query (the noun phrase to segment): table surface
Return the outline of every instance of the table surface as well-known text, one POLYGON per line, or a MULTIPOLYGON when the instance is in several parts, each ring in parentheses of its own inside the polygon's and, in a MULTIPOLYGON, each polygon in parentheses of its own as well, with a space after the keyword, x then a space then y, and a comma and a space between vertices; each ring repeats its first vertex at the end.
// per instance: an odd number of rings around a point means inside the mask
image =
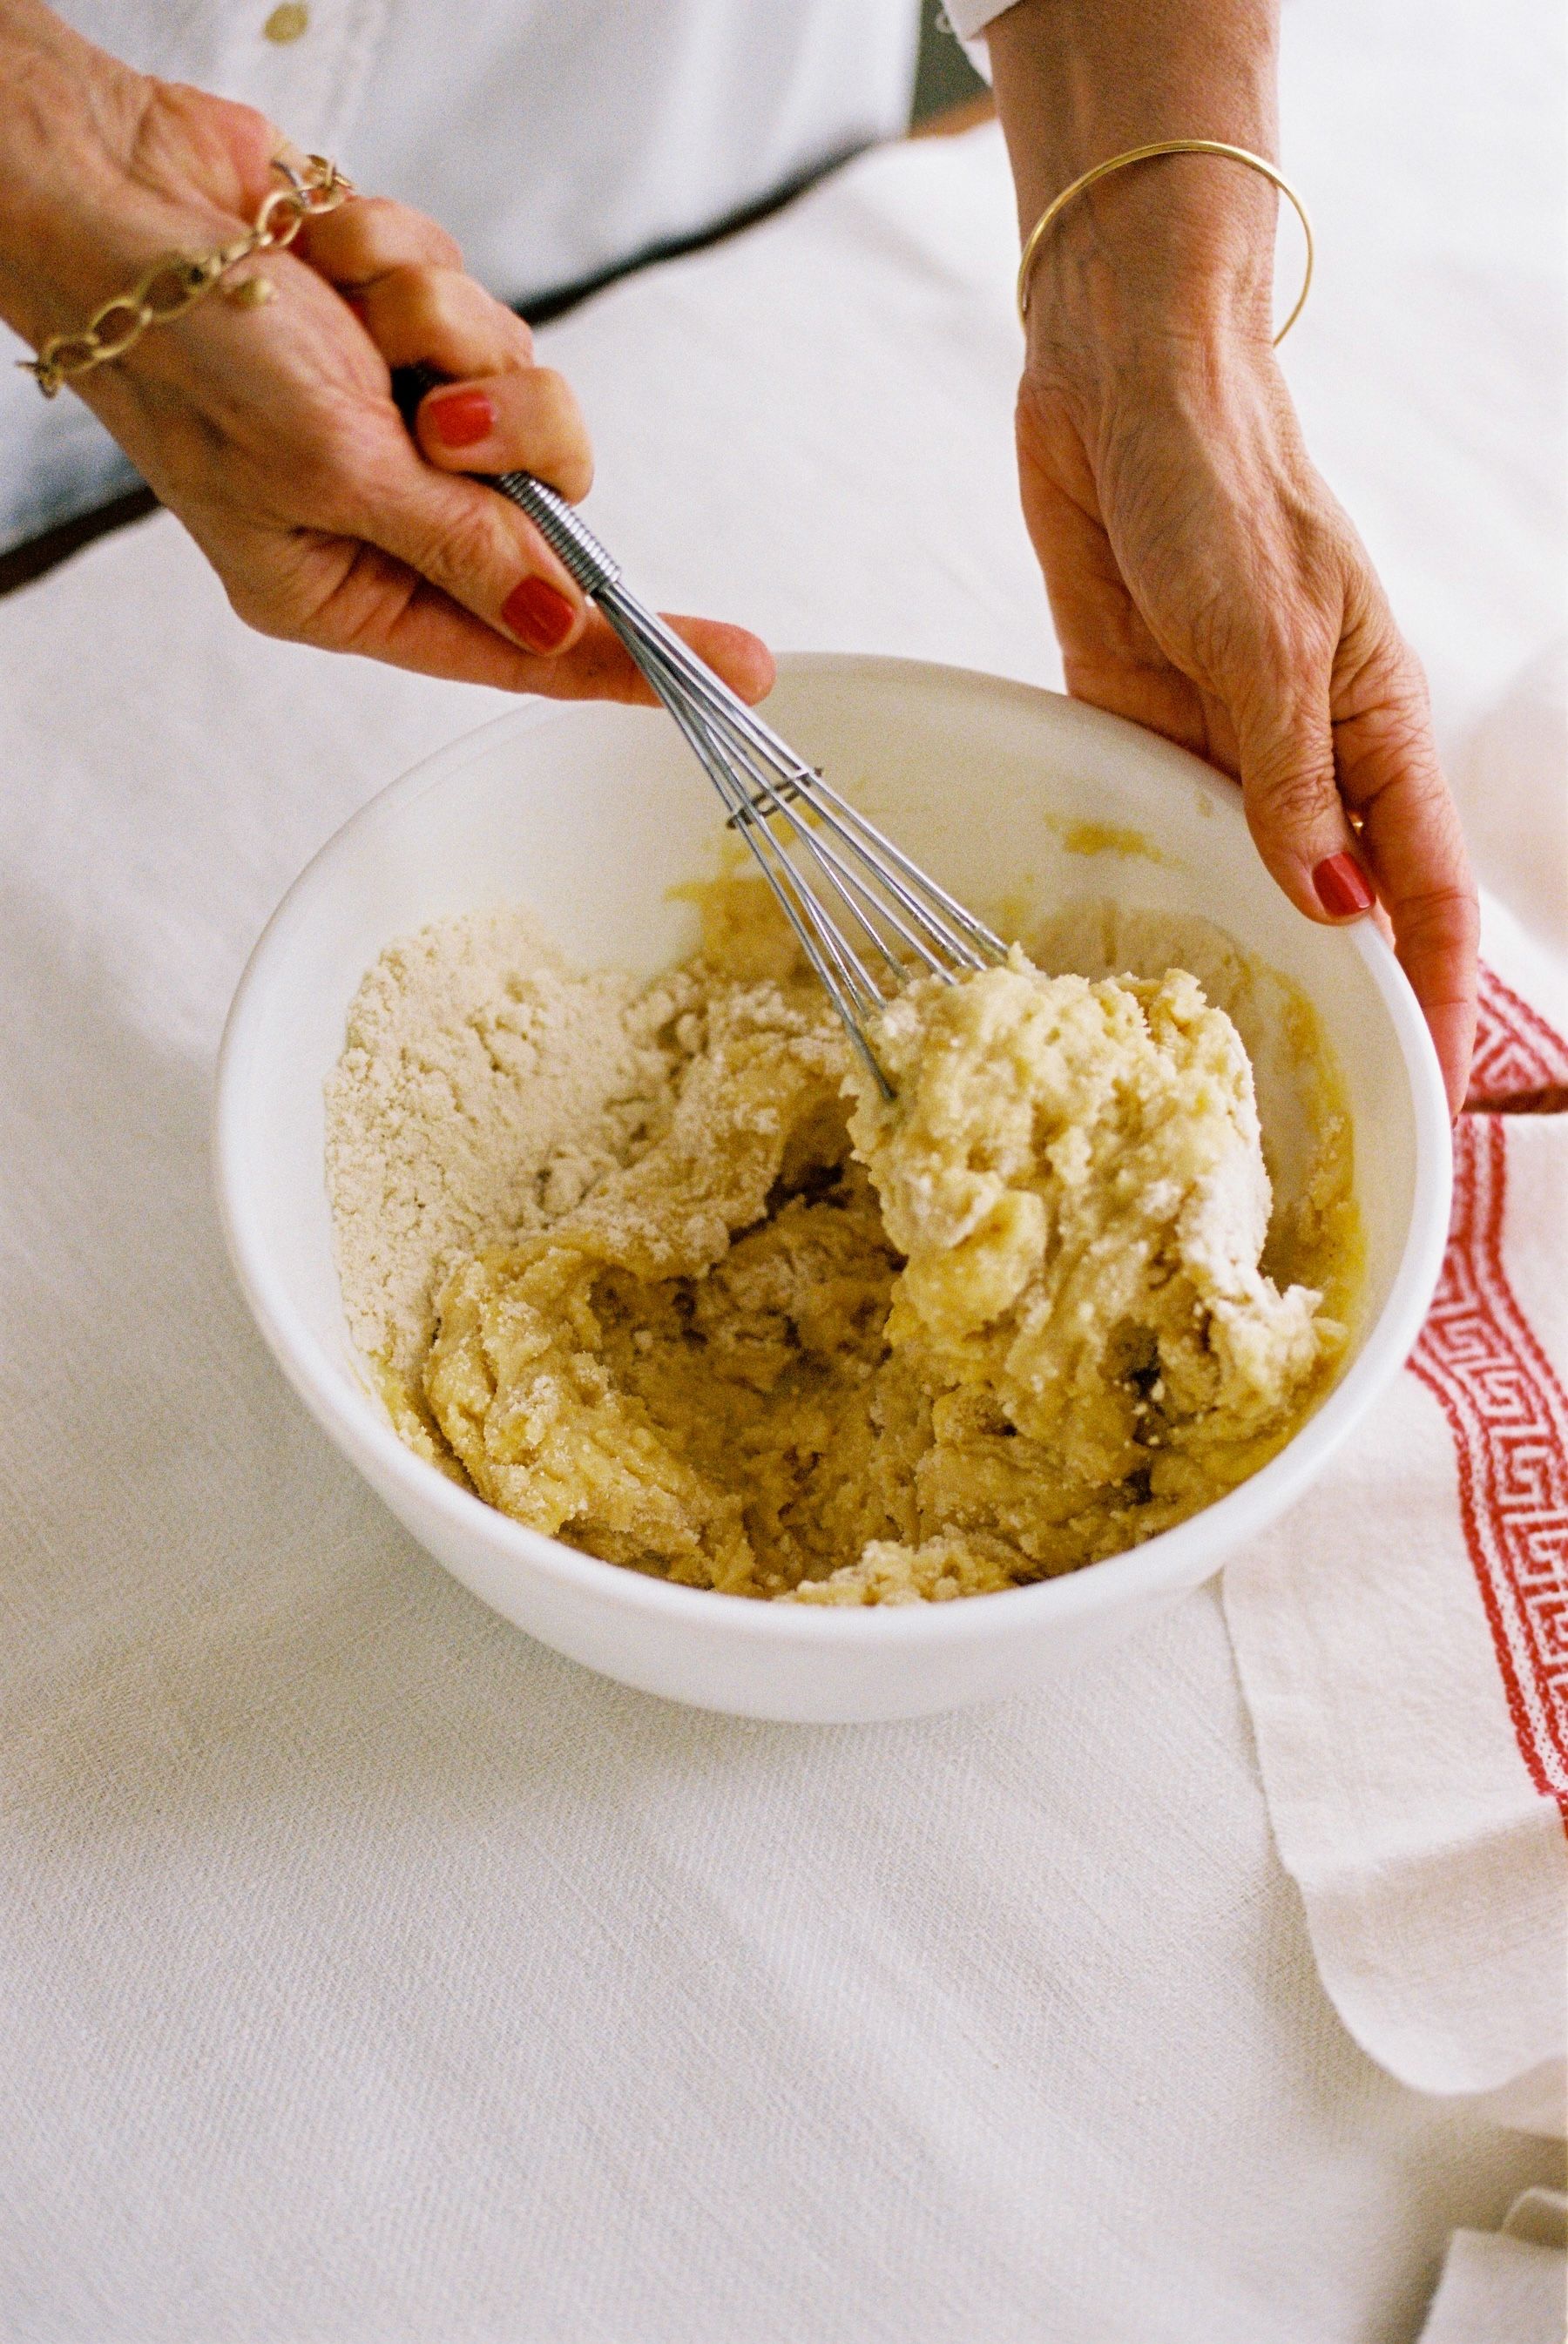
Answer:
MULTIPOLYGON (((18 2339, 190 2344, 524 2339, 528 2344, 943 2344, 1018 2338, 1138 2344, 1392 2344, 1414 2334, 1452 2227, 1493 2228, 1519 2187, 1553 2178, 1558 2152, 1398 2086, 1353 2046, 1324 1995, 1270 1828, 1217 1596, 1209 1588, 1063 1688, 990 1712, 899 1727, 804 1731, 686 1713, 590 1676, 487 1615, 385 1517, 288 1396, 227 1278, 206 1167, 211 1059, 248 944, 299 864, 375 788, 501 702, 245 635, 174 520, 161 514, 92 548, 0 609, 0 763, 7 837, 0 940, 0 1164, 11 1224, 0 1327, 0 1483, 6 1492, 0 1896, 0 2329, 18 2339)), ((1012 221, 997 136, 875 156, 748 237, 615 288, 545 335, 595 421, 595 524, 656 594, 756 622, 784 645, 905 651, 1052 681, 1057 671, 1010 483, 1012 221)), ((1291 20, 1287 156, 1317 196, 1323 274, 1290 362, 1312 436, 1387 570, 1453 740, 1534 648, 1554 606, 1551 269, 1501 157, 1522 109, 1550 107, 1497 27, 1478 63, 1461 11, 1326 4, 1291 20), (1433 111, 1463 86, 1481 194, 1457 217, 1432 206, 1449 147, 1433 111), (1348 45, 1368 61, 1367 90, 1336 75, 1348 45), (1408 102, 1365 134, 1400 75, 1408 102)))

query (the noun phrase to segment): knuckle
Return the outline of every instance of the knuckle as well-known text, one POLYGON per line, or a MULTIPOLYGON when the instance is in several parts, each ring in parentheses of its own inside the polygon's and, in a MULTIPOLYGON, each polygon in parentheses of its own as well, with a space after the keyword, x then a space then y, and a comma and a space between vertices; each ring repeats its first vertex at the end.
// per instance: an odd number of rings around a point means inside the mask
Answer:
POLYGON ((1412 645, 1400 636, 1397 640, 1396 673, 1401 688, 1425 711, 1430 702, 1430 687, 1424 663, 1412 645))
POLYGON ((1426 677, 1415 652, 1399 633, 1384 604, 1369 616, 1352 594, 1348 602, 1343 639, 1338 647, 1335 666, 1336 692, 1350 707, 1369 706, 1408 707, 1424 712, 1427 701, 1426 677))
POLYGON ((1399 642, 1391 673, 1391 700, 1401 722, 1413 740, 1420 741, 1429 750, 1435 766, 1435 747, 1432 742, 1430 689, 1424 665, 1411 647, 1399 642))
POLYGON ((234 143, 246 149, 258 161, 269 165, 278 143, 277 133, 266 115, 257 108, 238 101, 220 100, 226 126, 234 143))
POLYGON ((549 367, 538 367, 531 369, 531 381, 535 397, 552 419, 578 421, 578 411, 576 398, 566 378, 557 370, 549 367))
POLYGON ((1292 761, 1256 777, 1248 794, 1255 801, 1259 817, 1272 831, 1305 832, 1318 827, 1325 810, 1336 803, 1337 793, 1331 773, 1313 763, 1292 761))
POLYGON ((1413 773, 1420 794, 1431 802, 1446 801, 1448 793, 1437 760, 1425 707, 1407 702, 1391 709, 1385 725, 1384 754, 1388 765, 1413 773))
POLYGON ((406 329, 420 334, 438 330, 446 319, 448 307, 447 286, 448 273, 426 262, 402 262, 389 269, 379 280, 374 295, 374 313, 379 319, 389 321, 394 318, 406 329))
POLYGON ((357 231, 359 241, 369 247, 383 242, 389 243, 401 207, 389 198, 374 195, 360 195, 349 207, 344 225, 357 231))
POLYGON ((471 600, 477 587, 489 580, 496 566, 495 517, 481 503, 470 504, 466 501, 451 506, 421 531, 412 555, 413 564, 426 578, 458 599, 471 600))
POLYGON ((366 294, 369 323, 376 336, 391 336, 401 349, 417 348, 454 379, 528 370, 528 353, 518 349, 510 329, 520 324, 468 274, 439 262, 402 261, 376 278, 366 294))
POLYGON ((529 379, 530 425, 538 443, 535 464, 548 468, 551 480, 571 499, 585 496, 592 480, 592 458, 578 399, 566 379, 555 370, 546 368, 534 369, 529 379))
POLYGON ((247 202, 267 185, 269 161, 278 137, 268 117, 251 106, 218 97, 185 83, 151 81, 141 90, 139 109, 132 125, 126 161, 131 177, 160 187, 167 186, 172 173, 187 178, 193 164, 215 194, 230 194, 247 202), (237 177, 239 188, 228 185, 237 177))
POLYGON ((460 243, 448 230, 426 215, 411 212, 408 217, 418 224, 419 229, 434 265, 460 272, 463 266, 463 255, 460 243))
POLYGON ((1460 950, 1468 957, 1478 948, 1480 936, 1479 900, 1473 884, 1467 877, 1395 896, 1393 907, 1401 935, 1418 946, 1441 945, 1445 950, 1460 950))
POLYGON ((460 248, 448 232, 429 217, 385 197, 359 197, 344 213, 347 230, 351 237, 359 267, 366 275, 387 276, 410 266, 460 268, 461 261, 460 248))
POLYGON ((1379 700, 1335 722, 1335 738, 1347 770, 1347 793, 1364 819, 1396 830, 1416 824, 1423 833, 1442 842, 1444 851, 1460 865, 1464 860, 1458 815, 1440 764, 1425 701, 1399 696, 1379 700))
POLYGON ((289 596, 274 589, 259 588, 230 580, 225 581, 226 595, 236 616, 253 631, 277 641, 306 641, 304 630, 308 622, 308 613, 296 606, 289 596))

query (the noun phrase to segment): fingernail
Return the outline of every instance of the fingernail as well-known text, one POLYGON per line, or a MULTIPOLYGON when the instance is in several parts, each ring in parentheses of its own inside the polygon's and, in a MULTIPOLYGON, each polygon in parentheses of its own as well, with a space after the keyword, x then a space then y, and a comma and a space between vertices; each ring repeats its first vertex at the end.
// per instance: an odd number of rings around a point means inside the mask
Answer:
POLYGON ((1359 864, 1348 852, 1340 851, 1319 863, 1312 874, 1313 887, 1324 909, 1334 917, 1348 917, 1366 913, 1373 907, 1374 894, 1359 864))
POLYGON ((573 606, 564 595, 542 579, 530 576, 514 588, 503 604, 501 615, 506 624, 528 647, 542 654, 559 650, 576 622, 573 606))
POLYGON ((427 411, 436 435, 444 446, 455 450, 473 445, 492 432, 497 419, 494 404, 484 391, 470 389, 458 390, 427 402, 427 411))

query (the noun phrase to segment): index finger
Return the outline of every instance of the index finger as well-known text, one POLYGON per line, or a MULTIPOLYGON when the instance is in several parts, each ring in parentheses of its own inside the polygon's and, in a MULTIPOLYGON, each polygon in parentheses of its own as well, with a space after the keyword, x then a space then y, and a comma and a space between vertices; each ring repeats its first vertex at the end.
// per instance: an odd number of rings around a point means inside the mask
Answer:
POLYGON ((335 209, 307 219, 293 248, 334 286, 349 291, 370 285, 394 269, 420 266, 461 270, 461 249, 449 232, 426 215, 386 197, 356 196, 335 209))
POLYGON ((1441 771, 1426 708, 1424 684, 1412 658, 1366 704, 1334 722, 1336 758, 1344 801, 1361 819, 1361 844, 1392 924, 1397 953, 1431 1030, 1452 1113, 1463 1105, 1476 1022, 1479 917, 1476 890, 1456 808, 1441 771))

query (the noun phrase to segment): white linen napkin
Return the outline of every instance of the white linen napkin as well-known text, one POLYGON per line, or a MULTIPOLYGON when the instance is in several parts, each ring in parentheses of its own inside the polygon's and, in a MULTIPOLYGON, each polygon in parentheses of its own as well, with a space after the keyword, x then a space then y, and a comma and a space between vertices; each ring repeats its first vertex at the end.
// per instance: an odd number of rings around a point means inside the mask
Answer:
POLYGON ((1541 2188, 1531 2188, 1514 2201, 1498 2234, 1460 2228, 1452 2236, 1438 2288, 1418 2344, 1561 2344, 1568 2314, 1568 2196, 1541 2188))
MULTIPOLYGON (((1301 1507, 1226 1572, 1226 1610, 1281 1857, 1301 1889, 1317 1963, 1330 1995, 1361 2046, 1402 2080, 1429 2093, 1484 2095, 1497 2120, 1554 2134, 1563 2129, 1568 1840, 1568 970, 1528 832, 1494 822, 1483 866, 1495 884, 1517 882, 1523 918, 1485 895, 1481 1023, 1469 1106, 1456 1127, 1455 1200, 1448 1256, 1428 1322, 1399 1384, 1301 1507)), ((1459 762, 1517 805, 1536 802, 1549 836, 1561 813, 1563 721, 1536 666, 1459 762)))

